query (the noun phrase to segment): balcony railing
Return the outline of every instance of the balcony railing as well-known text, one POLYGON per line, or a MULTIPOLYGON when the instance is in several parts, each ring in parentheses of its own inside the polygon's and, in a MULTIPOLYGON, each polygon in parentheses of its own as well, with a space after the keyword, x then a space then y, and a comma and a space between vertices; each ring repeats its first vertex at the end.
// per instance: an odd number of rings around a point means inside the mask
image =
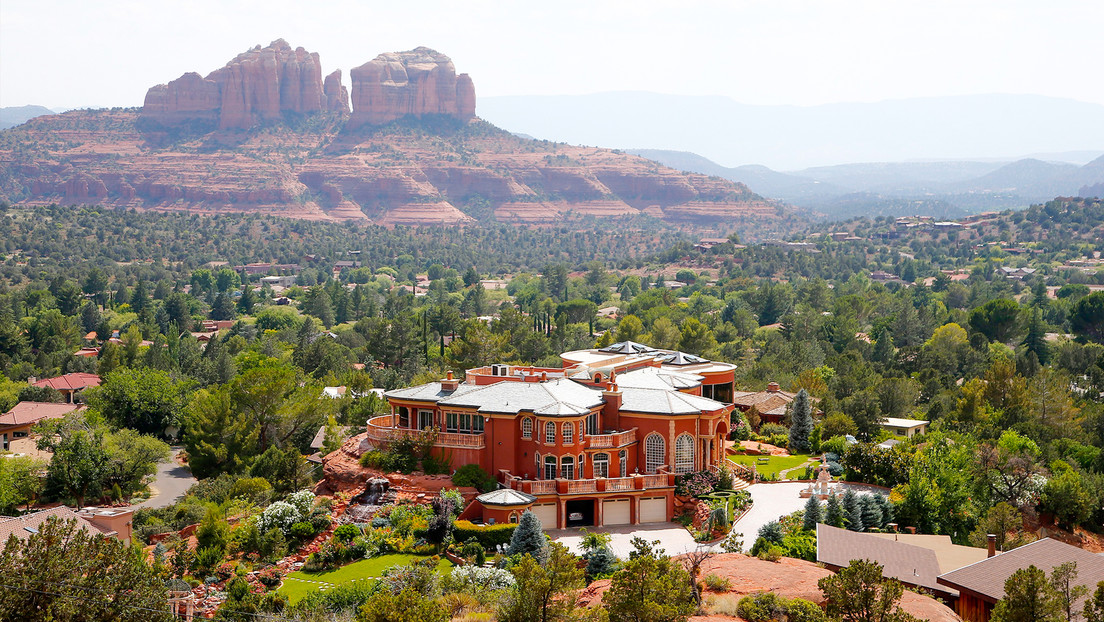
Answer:
POLYGON ((669 488, 673 485, 668 474, 640 475, 618 478, 602 478, 571 480, 563 479, 541 480, 526 480, 513 476, 507 471, 501 472, 505 486, 533 495, 569 495, 642 490, 662 488, 669 488))
POLYGON ((607 434, 591 435, 586 436, 589 448, 613 448, 620 447, 632 444, 636 442, 636 427, 629 430, 607 434))
POLYGON ((524 484, 530 494, 536 495, 545 494, 556 494, 556 480, 536 480, 526 481, 516 480, 518 484, 524 484))
POLYGON ((577 494, 598 492, 597 479, 585 479, 583 480, 566 480, 567 487, 566 494, 577 494))
MULTIPOLYGON (((367 423, 366 434, 369 439, 378 443, 385 443, 394 441, 419 434, 423 430, 392 427, 392 417, 387 415, 370 418, 367 423)), ((438 432, 436 436, 435 446, 451 448, 476 449, 481 449, 485 447, 485 437, 484 433, 474 434, 466 434, 438 432)))
POLYGON ((605 488, 607 492, 611 491, 634 490, 634 478, 630 477, 625 477, 623 478, 613 478, 604 480, 605 488))

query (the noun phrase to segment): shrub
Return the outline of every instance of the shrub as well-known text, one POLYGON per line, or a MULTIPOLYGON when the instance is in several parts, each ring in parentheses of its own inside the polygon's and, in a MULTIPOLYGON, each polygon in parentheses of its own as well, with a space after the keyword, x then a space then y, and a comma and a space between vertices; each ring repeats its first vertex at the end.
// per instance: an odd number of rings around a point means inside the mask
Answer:
POLYGON ((426 475, 435 475, 446 474, 451 471, 451 456, 447 454, 443 454, 436 456, 429 454, 424 457, 421 462, 422 470, 426 475))
POLYGON ((616 571, 618 565, 618 561, 616 557, 608 547, 602 546, 591 553, 587 560, 586 575, 591 578, 599 578, 607 576, 616 571))
POLYGON ((687 473, 676 477, 675 494, 681 496, 696 496, 705 494, 711 492, 715 489, 719 479, 717 475, 710 471, 699 471, 687 473))
POLYGON ((385 464, 386 456, 383 452, 374 449, 361 455, 359 459, 359 464, 364 467, 378 470, 382 470, 385 464))
POLYGON ((739 616, 750 622, 764 622, 784 619, 784 599, 771 592, 764 592, 758 594, 746 596, 740 600, 737 606, 737 612, 739 616))
POLYGON ((709 573, 704 579, 704 583, 709 590, 719 592, 727 591, 731 589, 731 581, 714 573, 709 573))
POLYGON ((827 622, 827 616, 824 610, 816 604, 810 601, 800 598, 795 598, 787 601, 785 605, 786 614, 788 618, 788 622, 827 622))
POLYGON ((303 517, 297 508, 291 504, 285 501, 278 501, 271 504, 257 517, 258 527, 262 532, 267 532, 272 529, 278 529, 282 532, 287 533, 295 523, 299 522, 303 517))
POLYGON ((223 557, 224 551, 214 547, 208 547, 197 550, 193 564, 194 574, 198 576, 206 576, 210 575, 216 566, 222 561, 223 557))
POLYGON ((477 489, 481 492, 488 492, 498 487, 498 482, 478 464, 467 464, 458 468, 452 477, 452 483, 459 487, 473 487, 477 489))
POLYGON ((487 525, 476 525, 466 520, 454 521, 453 540, 463 542, 473 538, 487 550, 493 550, 499 544, 508 545, 517 526, 513 524, 487 525))
POLYGON ((360 528, 352 524, 344 524, 337 527, 334 531, 334 538, 346 543, 352 542, 355 538, 361 534, 360 528))
POLYGON ((786 436, 788 441, 788 429, 783 425, 775 423, 765 423, 760 427, 759 434, 764 437, 786 436))
POLYGON ((493 568, 486 568, 468 565, 455 567, 445 579, 445 588, 449 591, 458 591, 473 594, 481 594, 486 592, 504 590, 513 587, 515 583, 514 575, 508 570, 493 568))
POLYGON ((769 544, 763 548, 757 555, 758 558, 765 561, 776 562, 780 560, 784 553, 784 551, 780 546, 769 544))
POLYGON ((314 537, 316 533, 313 526, 308 522, 295 522, 288 531, 288 535, 301 541, 304 541, 314 537))
POLYGON ((227 561, 218 565, 213 574, 221 580, 225 580, 230 578, 236 574, 237 568, 237 563, 232 561, 227 561))
MULTIPOLYGON (((830 454, 835 454, 835 460, 839 461, 839 456, 845 453, 848 446, 847 440, 844 436, 840 435, 838 436, 834 436, 826 440, 821 442, 821 450, 830 454)), ((832 460, 833 456, 829 455, 827 459, 832 460)))

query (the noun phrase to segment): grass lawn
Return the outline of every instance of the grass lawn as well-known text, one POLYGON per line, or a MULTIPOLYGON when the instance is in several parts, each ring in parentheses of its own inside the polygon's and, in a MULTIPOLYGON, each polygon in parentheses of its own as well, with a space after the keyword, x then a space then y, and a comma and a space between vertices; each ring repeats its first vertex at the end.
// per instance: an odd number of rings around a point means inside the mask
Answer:
POLYGON ((782 471, 803 465, 810 460, 810 455, 798 454, 791 456, 740 455, 731 455, 727 458, 734 463, 748 467, 755 466, 759 473, 766 475, 777 474, 782 471), (758 463, 761 458, 766 458, 766 463, 758 463))
MULTIPOLYGON (((289 599, 289 604, 294 604, 309 592, 325 587, 329 588, 354 581, 368 581, 379 577, 390 567, 406 564, 421 557, 407 554, 390 554, 359 561, 340 567, 334 570, 319 573, 293 572, 286 576, 278 591, 289 599)), ((451 570, 453 564, 442 557, 437 569, 442 574, 451 570)))

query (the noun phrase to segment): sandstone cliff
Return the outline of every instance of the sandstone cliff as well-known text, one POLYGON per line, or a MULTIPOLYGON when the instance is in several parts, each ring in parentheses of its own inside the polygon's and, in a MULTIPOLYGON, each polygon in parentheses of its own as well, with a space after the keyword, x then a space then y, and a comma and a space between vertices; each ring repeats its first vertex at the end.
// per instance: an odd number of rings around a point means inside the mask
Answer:
POLYGON ((348 111, 347 93, 340 83, 340 71, 327 77, 329 84, 325 90, 318 53, 309 53, 301 47, 293 50, 286 41, 279 39, 264 48, 258 46, 236 57, 225 66, 202 78, 197 73, 187 73, 168 84, 154 86, 146 94, 142 117, 164 126, 173 126, 193 121, 216 122, 219 129, 247 129, 259 123, 279 119, 286 113, 308 114, 325 110, 348 111))
POLYGON ((382 54, 365 64, 351 70, 353 112, 350 121, 350 127, 358 127, 366 124, 379 125, 410 115, 443 114, 466 120, 473 119, 475 112, 475 93, 473 84, 467 73, 457 76, 453 62, 446 56, 424 46, 410 51, 382 54))

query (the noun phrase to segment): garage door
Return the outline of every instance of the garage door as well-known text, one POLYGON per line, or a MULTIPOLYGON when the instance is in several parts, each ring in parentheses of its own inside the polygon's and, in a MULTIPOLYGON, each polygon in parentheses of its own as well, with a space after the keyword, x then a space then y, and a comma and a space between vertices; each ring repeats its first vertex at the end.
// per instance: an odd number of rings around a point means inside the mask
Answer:
POLYGON ((642 499, 640 513, 640 523, 667 522, 667 501, 663 496, 658 498, 652 498, 642 499))
POLYGON ((630 524, 631 520, 631 508, 629 499, 618 499, 604 501, 603 512, 604 525, 619 525, 630 524))
POLYGON ((558 528, 557 513, 557 503, 548 503, 546 504, 534 504, 531 508, 532 513, 541 521, 542 526, 545 530, 558 528))

